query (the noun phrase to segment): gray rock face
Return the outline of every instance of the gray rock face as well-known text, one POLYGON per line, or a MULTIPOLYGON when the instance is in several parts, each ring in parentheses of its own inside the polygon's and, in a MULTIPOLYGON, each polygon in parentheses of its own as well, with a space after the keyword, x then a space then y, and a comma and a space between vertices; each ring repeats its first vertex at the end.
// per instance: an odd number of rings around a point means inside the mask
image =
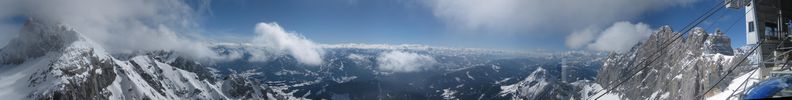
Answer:
POLYGON ((733 55, 734 53, 730 42, 731 42, 730 38, 724 35, 724 33, 719 30, 717 30, 716 33, 710 36, 709 37, 705 42, 705 53, 713 54, 718 53, 728 55, 733 55))
MULTIPOLYGON (((695 28, 688 34, 687 38, 683 38, 672 43, 665 48, 663 47, 667 41, 671 41, 680 33, 675 33, 670 27, 664 26, 656 33, 652 34, 648 40, 635 46, 629 52, 617 54, 612 54, 606 59, 597 76, 596 82, 603 85, 606 89, 614 88, 619 82, 626 80, 626 82, 614 90, 615 93, 623 94, 623 98, 627 98, 633 100, 639 100, 663 97, 669 97, 660 99, 683 100, 691 100, 695 99, 710 87, 714 85, 717 80, 723 77, 727 77, 723 82, 728 82, 736 76, 753 68, 754 67, 742 67, 742 65, 732 74, 725 76, 726 71, 740 60, 745 54, 734 54, 731 47, 729 38, 721 33, 717 33, 713 35, 708 34, 701 28, 695 28), (635 76, 627 80, 632 73, 637 73, 635 76), (663 94, 667 94, 667 96, 660 96, 663 94)), ((729 83, 720 83, 711 91, 720 91, 729 83)), ((709 96, 715 93, 711 92, 704 96, 709 96)))

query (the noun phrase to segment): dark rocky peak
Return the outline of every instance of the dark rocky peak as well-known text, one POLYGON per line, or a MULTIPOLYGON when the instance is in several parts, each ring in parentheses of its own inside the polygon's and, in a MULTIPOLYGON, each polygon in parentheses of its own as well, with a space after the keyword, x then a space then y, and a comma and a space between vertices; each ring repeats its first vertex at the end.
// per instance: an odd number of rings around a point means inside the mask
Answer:
POLYGON ((686 47, 687 51, 690 51, 693 55, 697 55, 701 54, 700 52, 704 51, 704 43, 707 39, 709 36, 709 35, 704 29, 699 27, 694 27, 688 34, 688 36, 685 42, 686 47))
POLYGON ((718 53, 726 55, 734 55, 733 51, 731 47, 730 38, 718 29, 715 33, 709 33, 705 31, 705 29, 698 27, 694 28, 689 32, 684 40, 673 40, 680 34, 675 32, 668 26, 663 26, 656 33, 652 34, 648 40, 636 46, 638 47, 633 49, 644 49, 642 50, 637 50, 640 52, 654 52, 677 53, 691 53, 692 55, 709 54, 716 54, 718 53), (667 45, 666 50, 657 50, 667 45), (669 45, 668 43, 669 41, 675 41, 669 45))
POLYGON ((697 27, 696 26, 689 34, 688 38, 686 42, 686 45, 688 45, 688 50, 692 51, 694 53, 698 53, 700 52, 704 54, 717 54, 732 55, 734 54, 732 49, 731 44, 730 38, 718 29, 717 29, 715 33, 710 34, 706 32, 703 28, 697 27))
POLYGON ((667 41, 671 41, 678 33, 674 32, 673 29, 669 26, 662 26, 658 31, 650 36, 648 40, 643 44, 650 45, 659 45, 667 41))
POLYGON ((704 53, 710 54, 714 54, 718 53, 726 55, 733 55, 734 53, 734 51, 732 50, 730 38, 718 29, 715 33, 710 36, 704 43, 705 47, 705 49, 704 53))
POLYGON ((688 37, 686 42, 693 43, 703 43, 709 36, 709 35, 704 29, 699 27, 695 27, 695 28, 691 30, 688 34, 688 37))

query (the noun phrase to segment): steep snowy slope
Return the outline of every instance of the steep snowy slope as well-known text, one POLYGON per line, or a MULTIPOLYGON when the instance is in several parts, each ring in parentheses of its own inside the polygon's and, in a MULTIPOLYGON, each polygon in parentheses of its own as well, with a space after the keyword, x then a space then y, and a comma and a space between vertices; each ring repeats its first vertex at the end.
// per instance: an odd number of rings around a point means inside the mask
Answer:
POLYGON ((759 69, 757 69, 744 74, 743 74, 729 82, 727 88, 722 90, 721 92, 716 92, 717 94, 711 96, 706 98, 708 100, 739 100, 742 98, 739 98, 741 94, 748 90, 752 87, 760 82, 760 76, 758 73, 759 69))
MULTIPOLYGON (((500 95, 521 95, 529 98, 526 99, 542 99, 542 97, 551 96, 551 97, 557 95, 557 93, 552 93, 544 94, 544 95, 541 93, 548 93, 543 91, 545 90, 543 89, 555 87, 553 86, 556 85, 560 85, 558 84, 554 84, 547 81, 548 80, 545 76, 547 73, 545 69, 539 68, 533 72, 525 79, 515 84, 503 86, 500 87, 503 91, 500 92, 500 95)), ((510 96, 514 98, 511 99, 519 99, 520 96, 510 96)))
POLYGON ((164 63, 159 62, 148 56, 137 56, 128 61, 120 61, 116 60, 118 67, 116 80, 107 88, 112 94, 109 98, 116 99, 137 99, 141 98, 164 99, 202 99, 218 99, 225 98, 217 85, 213 85, 207 80, 199 80, 198 76, 194 73, 176 68, 164 63))

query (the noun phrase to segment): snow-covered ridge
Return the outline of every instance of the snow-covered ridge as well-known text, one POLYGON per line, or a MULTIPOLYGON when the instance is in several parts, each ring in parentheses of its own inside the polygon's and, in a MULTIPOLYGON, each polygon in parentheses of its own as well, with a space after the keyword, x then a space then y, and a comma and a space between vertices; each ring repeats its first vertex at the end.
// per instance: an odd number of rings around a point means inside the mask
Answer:
POLYGON ((511 99, 521 99, 518 97, 532 97, 526 99, 539 99, 536 97, 540 97, 541 93, 543 93, 546 88, 547 85, 552 84, 547 82, 545 74, 546 75, 547 74, 546 70, 541 68, 538 68, 522 81, 519 82, 515 84, 503 86, 500 87, 502 91, 499 93, 501 96, 512 95, 520 95, 518 96, 512 96, 513 98, 511 99))

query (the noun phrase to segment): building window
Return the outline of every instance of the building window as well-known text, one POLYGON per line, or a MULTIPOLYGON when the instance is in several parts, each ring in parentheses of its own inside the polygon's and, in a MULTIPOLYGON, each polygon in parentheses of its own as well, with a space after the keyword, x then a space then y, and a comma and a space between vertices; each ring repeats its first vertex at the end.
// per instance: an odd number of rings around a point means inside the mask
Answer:
POLYGON ((766 22, 764 27, 765 33, 765 35, 769 37, 776 37, 777 32, 778 32, 777 28, 778 28, 776 24, 774 23, 767 22, 767 24, 766 22))
POLYGON ((755 30, 754 26, 754 22, 753 21, 749 21, 751 22, 748 22, 748 32, 754 32, 755 30))

